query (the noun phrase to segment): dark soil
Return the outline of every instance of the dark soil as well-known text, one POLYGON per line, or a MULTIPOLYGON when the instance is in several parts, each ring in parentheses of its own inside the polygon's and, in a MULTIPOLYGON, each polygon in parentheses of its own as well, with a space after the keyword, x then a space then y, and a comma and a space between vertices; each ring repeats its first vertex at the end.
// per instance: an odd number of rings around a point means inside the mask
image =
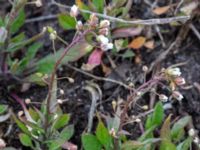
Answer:
MULTIPOLYGON (((181 90, 185 98, 181 104, 174 103, 174 107, 171 111, 173 114, 179 116, 187 113, 192 116, 194 126, 200 132, 200 84, 200 64, 200 44, 199 40, 191 30, 187 36, 176 51, 172 51, 158 66, 163 67, 167 67, 178 63, 187 62, 186 65, 181 66, 182 73, 187 82, 187 86, 191 85, 191 88, 181 90)), ((71 142, 80 146, 80 136, 87 126, 88 113, 90 108, 91 100, 89 93, 84 90, 83 88, 87 81, 93 79, 71 69, 66 66, 62 66, 58 71, 58 77, 68 76, 73 78, 75 82, 70 84, 68 80, 62 80, 58 81, 58 87, 64 90, 65 94, 61 98, 68 99, 68 101, 62 105, 63 111, 71 114, 71 121, 75 126, 75 133, 71 141, 71 142)), ((148 66, 164 51, 160 42, 158 42, 156 47, 153 51, 148 51, 144 48, 137 52, 141 59, 141 63, 135 63, 134 59, 126 59, 117 58, 110 53, 108 53, 116 62, 118 71, 113 71, 111 78, 118 79, 121 75, 125 80, 128 78, 139 84, 142 73, 142 66, 147 65, 148 66)), ((95 81, 101 88, 103 95, 103 109, 105 114, 112 114, 112 110, 111 101, 120 97, 127 100, 128 91, 121 87, 101 81, 95 81)), ((59 26, 56 19, 49 19, 51 20, 28 23, 23 27, 22 31, 24 31, 29 38, 42 30, 43 26, 51 26, 57 30, 58 34, 62 36, 66 41, 71 41, 74 31, 64 31, 59 26)), ((38 8, 28 6, 26 9, 27 18, 32 18, 54 14, 60 11, 57 7, 50 6, 48 0, 44 1, 43 0, 44 6, 38 9, 38 8)), ((18 96, 25 98, 29 98, 33 101, 37 102, 41 102, 45 99, 47 92, 47 87, 41 87, 36 85, 32 85, 29 90, 23 93, 18 92, 18 96)), ((146 19, 156 17, 147 11, 146 6, 141 0, 134 0, 133 7, 130 12, 130 15, 135 18, 146 19)), ((162 34, 167 45, 166 49, 176 38, 181 27, 171 27, 167 25, 159 26, 162 30, 167 30, 166 34, 162 34)), ((17 103, 9 98, 6 92, 0 87, 0 103, 9 103, 13 108, 15 112, 21 109, 17 103)), ((43 57, 52 52, 51 43, 47 36, 41 39, 45 46, 38 52, 37 58, 43 57)), ((138 124, 132 124, 125 127, 125 128, 132 136, 129 138, 136 139, 141 134, 139 128, 138 124)), ((15 130, 7 142, 8 146, 19 147, 21 146, 17 138, 18 130, 15 130)), ((0 15, 3 16, 9 11, 10 5, 5 1, 0 3, 0 15)), ((149 105, 149 101, 148 96, 141 99, 138 103, 138 105, 149 105)), ((101 67, 97 67, 92 73, 99 76, 104 76, 101 67)), ((196 17, 192 22, 199 32, 200 30, 200 22, 196 17)), ((80 68, 82 63, 86 62, 86 58, 83 58, 72 65, 79 67, 80 68)), ((139 108, 137 108, 130 112, 132 114, 138 114, 143 111, 139 108)), ((155 41, 161 41, 156 33, 152 33, 155 41)), ((74 1, 72 0, 66 2, 67 5, 73 5, 74 1)), ((168 1, 164 1, 160 6, 164 6, 168 4, 168 1)), ((65 46, 59 43, 55 46, 58 48, 65 46)), ((7 122, 6 125, 1 125, 6 131, 7 122)), ((104 57, 104 62, 108 62, 107 57, 104 57)), ((155 32, 154 28, 151 32, 155 32)), ((149 73, 149 78, 152 76, 149 73)), ((100 111, 103 111, 99 108, 100 111)))

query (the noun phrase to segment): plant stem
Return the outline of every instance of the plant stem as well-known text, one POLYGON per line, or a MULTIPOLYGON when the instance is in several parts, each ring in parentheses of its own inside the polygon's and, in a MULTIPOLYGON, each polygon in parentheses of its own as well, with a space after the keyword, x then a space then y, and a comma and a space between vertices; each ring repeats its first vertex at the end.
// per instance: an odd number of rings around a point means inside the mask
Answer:
POLYGON ((54 80, 56 80, 56 73, 57 69, 61 63, 64 58, 67 54, 70 48, 71 48, 81 40, 85 35, 86 34, 90 31, 88 30, 84 31, 81 35, 78 36, 74 39, 72 41, 65 49, 60 58, 59 57, 55 64, 53 70, 52 74, 51 75, 50 81, 48 85, 48 93, 46 101, 46 111, 47 109, 46 113, 44 127, 45 131, 47 132, 48 127, 49 123, 48 121, 49 115, 50 114, 52 113, 50 109, 50 104, 52 96, 52 92, 53 88, 54 80))

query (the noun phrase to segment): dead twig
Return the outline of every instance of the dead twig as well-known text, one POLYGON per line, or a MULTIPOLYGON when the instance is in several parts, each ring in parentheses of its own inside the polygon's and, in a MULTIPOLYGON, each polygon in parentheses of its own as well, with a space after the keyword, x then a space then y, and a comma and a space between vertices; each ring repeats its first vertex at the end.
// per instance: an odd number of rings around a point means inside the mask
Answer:
POLYGON ((189 24, 189 27, 193 32, 200 41, 200 33, 199 32, 193 24, 191 24, 193 23, 189 24))
MULTIPOLYGON (((163 24, 167 24, 173 22, 180 21, 184 22, 190 19, 190 16, 181 16, 165 18, 159 18, 143 20, 126 20, 118 18, 117 18, 103 14, 98 13, 83 9, 80 9, 80 11, 84 13, 95 14, 96 16, 104 18, 110 20, 112 22, 119 22, 129 24, 144 25, 148 25, 163 24)), ((68 9, 72 8, 70 7, 72 6, 64 5, 59 3, 54 0, 52 0, 52 5, 56 5, 56 6, 68 9)))
POLYGON ((66 65, 66 66, 78 72, 90 77, 95 79, 98 80, 109 82, 111 82, 119 85, 124 87, 125 88, 129 90, 136 90, 127 85, 122 82, 115 80, 107 78, 97 76, 90 73, 84 71, 69 64, 66 65))

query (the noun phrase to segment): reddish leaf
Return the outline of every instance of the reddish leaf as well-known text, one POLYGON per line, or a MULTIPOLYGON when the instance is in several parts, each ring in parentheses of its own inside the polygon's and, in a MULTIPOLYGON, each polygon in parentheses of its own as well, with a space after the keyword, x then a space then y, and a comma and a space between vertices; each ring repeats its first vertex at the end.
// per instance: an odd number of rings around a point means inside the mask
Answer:
POLYGON ((99 49, 95 49, 91 54, 89 57, 87 64, 84 64, 82 67, 82 69, 89 71, 91 70, 97 66, 101 64, 101 62, 103 51, 99 49))
POLYGON ((77 150, 78 148, 76 147, 78 146, 74 144, 69 142, 65 142, 62 146, 63 149, 72 150, 77 150))

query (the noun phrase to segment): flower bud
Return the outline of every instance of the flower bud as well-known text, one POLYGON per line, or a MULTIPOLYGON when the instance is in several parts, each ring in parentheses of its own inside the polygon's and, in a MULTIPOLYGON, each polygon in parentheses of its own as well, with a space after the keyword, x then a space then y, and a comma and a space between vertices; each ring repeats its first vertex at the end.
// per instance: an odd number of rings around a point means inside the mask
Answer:
POLYGON ((108 20, 102 20, 100 23, 100 28, 108 28, 110 25, 110 21, 108 20))
POLYGON ((59 92, 61 95, 64 95, 64 90, 62 89, 60 89, 59 92))
POLYGON ((180 101, 184 98, 182 94, 181 93, 177 91, 173 91, 172 96, 176 99, 180 101))
POLYGON ((192 127, 188 132, 189 136, 192 137, 195 135, 195 131, 192 127))
POLYGON ((82 30, 83 29, 83 25, 82 21, 77 21, 76 28, 78 30, 82 30))
POLYGON ((89 24, 92 26, 97 26, 97 25, 99 21, 99 20, 95 14, 91 14, 90 17, 89 24))
POLYGON ((26 97, 25 102, 26 104, 30 104, 31 103, 31 99, 27 98, 26 97))
POLYGON ((114 128, 111 128, 111 130, 109 132, 110 135, 114 137, 116 136, 116 133, 114 128))
POLYGON ((36 0, 35 3, 36 7, 41 7, 42 5, 42 1, 40 0, 36 0))
POLYGON ((162 94, 160 94, 159 97, 160 100, 164 102, 167 102, 168 98, 166 95, 162 94))
POLYGON ((0 27, 0 43, 4 43, 7 37, 8 32, 5 27, 0 27))
POLYGON ((176 77, 178 78, 174 78, 176 79, 174 80, 176 84, 180 86, 180 85, 184 85, 186 83, 184 78, 182 77, 176 77))
POLYGON ((25 113, 23 111, 19 111, 18 113, 18 117, 20 117, 25 113))
POLYGON ((148 71, 148 67, 147 66, 143 66, 142 69, 145 73, 146 72, 148 71))
POLYGON ((74 4, 71 8, 70 12, 70 16, 75 17, 78 15, 78 7, 75 5, 74 4))
POLYGON ((61 99, 57 99, 57 103, 59 104, 63 104, 63 100, 61 99))
POLYGON ((0 139, 0 149, 4 149, 6 146, 6 144, 4 140, 2 139, 0 139))
POLYGON ((51 32, 49 36, 50 40, 55 40, 57 37, 57 33, 58 32, 54 31, 52 33, 51 32))

